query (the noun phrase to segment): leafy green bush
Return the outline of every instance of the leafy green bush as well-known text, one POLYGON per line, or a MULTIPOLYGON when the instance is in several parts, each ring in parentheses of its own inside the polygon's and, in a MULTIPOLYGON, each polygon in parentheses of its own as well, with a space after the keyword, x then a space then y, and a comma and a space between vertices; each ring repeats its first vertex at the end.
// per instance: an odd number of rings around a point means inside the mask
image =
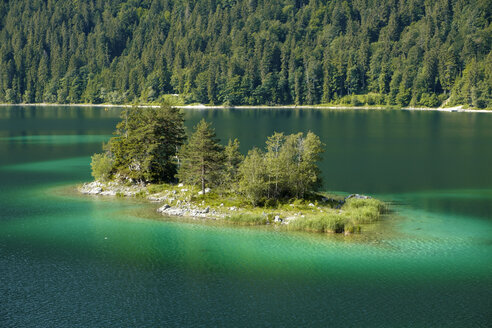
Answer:
POLYGON ((149 184, 148 186, 147 184, 147 189, 150 194, 154 194, 162 192, 168 190, 171 186, 167 184, 149 184))
POLYGON ((264 202, 264 207, 269 208, 277 208, 278 206, 278 201, 275 199, 273 199, 269 198, 271 199, 266 199, 265 204, 264 202))
POLYGON ((350 104, 353 106, 359 106, 363 105, 363 104, 357 95, 353 95, 351 98, 350 104))
POLYGON ((91 167, 92 171, 91 173, 93 177, 97 180, 106 181, 110 179, 112 171, 113 166, 113 162, 111 158, 105 153, 101 154, 95 154, 92 156, 91 167))
POLYGON ((436 94, 432 93, 423 93, 421 96, 419 103, 419 105, 421 105, 427 107, 438 107, 441 103, 440 99, 438 98, 436 94))

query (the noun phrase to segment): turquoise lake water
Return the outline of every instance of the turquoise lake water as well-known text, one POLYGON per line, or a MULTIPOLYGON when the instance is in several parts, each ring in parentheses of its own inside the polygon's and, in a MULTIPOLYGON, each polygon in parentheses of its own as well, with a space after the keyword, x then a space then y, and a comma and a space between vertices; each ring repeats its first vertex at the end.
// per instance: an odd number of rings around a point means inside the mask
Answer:
POLYGON ((74 190, 74 184, 90 180, 90 155, 100 150, 101 143, 109 140, 121 110, 81 107, 0 107, 0 327, 341 327, 492 327, 492 115, 485 113, 457 113, 347 110, 188 110, 186 115, 189 128, 203 117, 212 121, 222 141, 238 136, 243 153, 254 145, 262 147, 266 137, 275 131, 289 133, 311 130, 320 136, 327 148, 322 165, 325 190, 366 193, 391 202, 394 213, 378 225, 358 236, 347 237, 277 231, 271 228, 248 228, 181 222, 165 219, 155 214, 155 207, 138 201, 79 196, 74 190))

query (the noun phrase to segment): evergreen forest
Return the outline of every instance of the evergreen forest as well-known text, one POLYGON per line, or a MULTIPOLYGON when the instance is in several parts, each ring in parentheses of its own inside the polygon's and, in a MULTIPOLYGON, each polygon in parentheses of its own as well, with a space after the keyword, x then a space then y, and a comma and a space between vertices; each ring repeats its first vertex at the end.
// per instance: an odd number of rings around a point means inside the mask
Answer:
POLYGON ((111 0, 9 0, 0 2, 0 103, 157 103, 165 100, 181 104, 198 103, 220 105, 333 104, 416 106, 436 107, 443 104, 480 108, 492 108, 492 1, 488 0, 111 0))

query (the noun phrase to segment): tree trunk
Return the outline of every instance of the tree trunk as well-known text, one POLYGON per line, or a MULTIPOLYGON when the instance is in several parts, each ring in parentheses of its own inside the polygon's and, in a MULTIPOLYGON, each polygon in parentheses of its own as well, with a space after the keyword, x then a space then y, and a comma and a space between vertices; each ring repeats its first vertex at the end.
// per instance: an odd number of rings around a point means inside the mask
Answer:
POLYGON ((202 175, 201 179, 202 185, 202 194, 204 197, 205 193, 205 165, 202 165, 202 175))

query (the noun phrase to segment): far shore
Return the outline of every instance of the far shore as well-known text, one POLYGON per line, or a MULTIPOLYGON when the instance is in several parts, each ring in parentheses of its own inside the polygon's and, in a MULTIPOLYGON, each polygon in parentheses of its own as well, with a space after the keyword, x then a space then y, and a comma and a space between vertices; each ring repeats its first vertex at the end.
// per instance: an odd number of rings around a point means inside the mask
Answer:
MULTIPOLYGON (((172 107, 183 109, 329 109, 342 110, 346 109, 357 110, 394 110, 395 108, 384 106, 360 106, 328 105, 274 105, 276 106, 262 105, 255 106, 249 105, 240 105, 236 106, 214 105, 192 104, 190 105, 173 105, 172 107)), ((15 104, 1 103, 0 106, 15 106, 48 107, 53 106, 76 107, 128 108, 135 106, 145 108, 157 108, 161 106, 158 104, 140 104, 136 105, 126 104, 67 104, 45 103, 21 103, 15 104)), ((447 107, 439 107, 435 108, 429 107, 407 107, 399 108, 396 110, 417 111, 429 111, 452 112, 486 113, 492 113, 492 110, 482 109, 468 109, 461 106, 447 107)))

